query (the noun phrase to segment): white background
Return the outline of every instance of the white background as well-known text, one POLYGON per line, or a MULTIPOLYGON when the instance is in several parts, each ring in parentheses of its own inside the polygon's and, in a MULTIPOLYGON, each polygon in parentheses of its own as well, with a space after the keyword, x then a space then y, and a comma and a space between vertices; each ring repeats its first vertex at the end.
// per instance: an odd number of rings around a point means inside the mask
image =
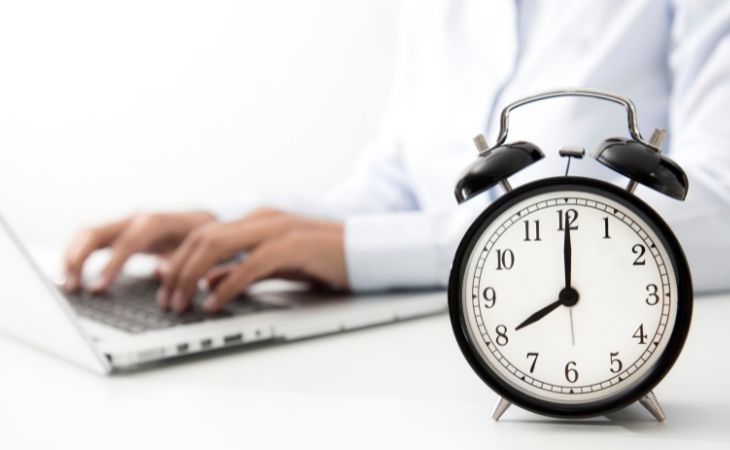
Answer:
POLYGON ((72 0, 66 1, 33 1, 0 2, 0 210, 26 239, 61 243, 77 227, 136 210, 194 207, 258 194, 322 190, 347 177, 362 146, 375 136, 392 81, 399 1, 377 0, 360 1, 313 0, 191 1, 153 0, 117 2, 72 0))

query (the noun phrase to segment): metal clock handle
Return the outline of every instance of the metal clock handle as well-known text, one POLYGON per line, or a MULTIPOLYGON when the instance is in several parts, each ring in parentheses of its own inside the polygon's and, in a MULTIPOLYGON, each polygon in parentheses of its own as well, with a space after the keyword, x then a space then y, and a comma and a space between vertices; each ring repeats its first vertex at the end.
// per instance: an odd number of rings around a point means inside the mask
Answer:
POLYGON ((586 89, 567 89, 563 89, 540 92, 521 99, 511 103, 502 110, 500 121, 500 132, 495 147, 504 144, 507 137, 509 125, 509 113, 513 110, 527 104, 546 99, 561 97, 587 97, 600 99, 610 101, 624 106, 627 112, 628 128, 632 138, 640 143, 651 146, 651 144, 645 141, 641 135, 638 127, 636 110, 633 103, 630 99, 610 93, 602 91, 586 89))

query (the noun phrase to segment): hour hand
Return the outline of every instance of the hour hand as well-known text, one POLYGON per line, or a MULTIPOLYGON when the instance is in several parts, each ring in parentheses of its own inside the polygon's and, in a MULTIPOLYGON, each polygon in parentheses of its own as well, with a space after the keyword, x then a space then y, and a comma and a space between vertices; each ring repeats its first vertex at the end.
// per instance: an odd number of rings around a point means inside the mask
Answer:
POLYGON ((557 308, 562 305, 562 301, 559 299, 554 302, 539 310, 530 316, 515 328, 515 330, 519 330, 541 319, 557 308))

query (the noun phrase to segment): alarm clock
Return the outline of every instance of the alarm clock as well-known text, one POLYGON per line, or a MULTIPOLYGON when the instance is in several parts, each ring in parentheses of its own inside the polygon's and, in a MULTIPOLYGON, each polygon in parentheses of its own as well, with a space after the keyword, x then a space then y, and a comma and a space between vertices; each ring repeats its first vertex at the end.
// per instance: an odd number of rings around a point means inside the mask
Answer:
POLYGON ((633 193, 638 183, 678 200, 684 200, 689 185, 685 173, 675 162, 659 152, 664 130, 657 129, 647 142, 640 134, 632 101, 611 93, 581 89, 566 89, 540 93, 514 102, 502 111, 497 144, 489 148, 483 136, 475 138, 480 156, 464 170, 454 190, 459 204, 499 184, 505 193, 480 214, 463 237, 452 264, 448 293, 450 319, 459 348, 477 375, 501 397, 492 416, 497 421, 511 404, 547 416, 572 418, 602 415, 638 401, 660 421, 665 417, 653 390, 676 362, 688 334, 693 302, 690 272, 682 248, 668 225, 652 208, 633 193), (536 101, 565 96, 588 97, 618 103, 626 108, 630 137, 605 139, 592 155, 595 160, 630 179, 625 189, 596 179, 568 175, 571 158, 583 157, 583 149, 563 148, 559 153, 567 158, 565 175, 542 179, 512 189, 507 178, 544 157, 537 145, 525 141, 506 143, 509 113, 516 108, 536 101))

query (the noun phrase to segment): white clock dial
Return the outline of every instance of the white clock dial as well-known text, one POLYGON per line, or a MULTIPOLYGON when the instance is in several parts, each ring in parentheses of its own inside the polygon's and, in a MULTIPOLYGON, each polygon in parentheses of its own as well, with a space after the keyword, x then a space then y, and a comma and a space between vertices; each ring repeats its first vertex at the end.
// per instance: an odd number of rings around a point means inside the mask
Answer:
POLYGON ((574 190, 555 190, 518 201, 506 209, 481 232, 469 254, 462 281, 461 299, 467 331, 480 356, 501 379, 517 390, 547 401, 572 404, 592 402, 615 396, 640 382, 658 361, 668 342, 676 320, 677 281, 668 250, 654 228, 625 204, 609 196, 574 190), (566 240, 571 257, 566 261, 566 240), (566 281, 566 263, 570 273, 566 281), (573 293, 566 291, 567 281, 573 293))

